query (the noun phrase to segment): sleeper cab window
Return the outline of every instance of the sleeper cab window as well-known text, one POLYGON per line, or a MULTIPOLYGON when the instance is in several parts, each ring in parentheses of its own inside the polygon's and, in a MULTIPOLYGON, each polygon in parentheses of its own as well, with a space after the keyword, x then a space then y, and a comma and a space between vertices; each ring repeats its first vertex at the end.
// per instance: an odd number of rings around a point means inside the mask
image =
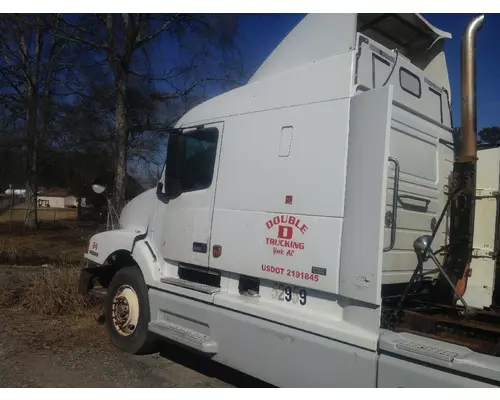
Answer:
POLYGON ((401 87, 405 92, 409 93, 418 98, 422 97, 421 96, 421 83, 419 77, 408 70, 402 67, 401 67, 399 71, 399 78, 401 87))

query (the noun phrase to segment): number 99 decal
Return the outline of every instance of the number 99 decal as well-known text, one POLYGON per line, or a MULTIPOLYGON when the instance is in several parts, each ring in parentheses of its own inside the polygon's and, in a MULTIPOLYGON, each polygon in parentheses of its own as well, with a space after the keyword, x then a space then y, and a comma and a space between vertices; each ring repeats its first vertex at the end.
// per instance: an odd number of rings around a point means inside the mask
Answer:
POLYGON ((306 305, 307 301, 307 293, 305 289, 294 287, 288 286, 283 284, 273 283, 272 298, 277 300, 295 304, 306 305))

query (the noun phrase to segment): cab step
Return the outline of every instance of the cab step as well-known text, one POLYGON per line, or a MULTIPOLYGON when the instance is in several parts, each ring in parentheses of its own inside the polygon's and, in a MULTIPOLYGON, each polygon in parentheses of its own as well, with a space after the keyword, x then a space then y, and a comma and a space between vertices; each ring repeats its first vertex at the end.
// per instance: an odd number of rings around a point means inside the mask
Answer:
POLYGON ((212 294, 220 292, 220 287, 217 287, 209 285, 191 281, 178 278, 174 278, 166 277, 159 280, 163 283, 177 286, 189 289, 208 294, 212 294))
POLYGON ((151 321, 148 326, 150 331, 161 336, 181 344, 199 351, 203 353, 212 355, 218 353, 218 344, 208 336, 172 323, 167 321, 151 321))

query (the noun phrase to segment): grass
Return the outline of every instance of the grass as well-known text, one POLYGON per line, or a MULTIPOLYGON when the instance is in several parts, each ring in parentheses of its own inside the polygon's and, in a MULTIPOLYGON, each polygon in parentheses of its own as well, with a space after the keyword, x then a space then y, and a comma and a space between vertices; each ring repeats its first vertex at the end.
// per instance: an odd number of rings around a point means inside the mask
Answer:
MULTIPOLYGON (((10 351, 15 356, 19 349, 19 344, 29 349, 59 346, 62 341, 74 341, 80 344, 86 340, 95 342, 95 333, 93 328, 101 313, 96 309, 101 301, 96 297, 89 299, 80 295, 78 289, 80 271, 83 263, 83 255, 90 237, 98 231, 98 225, 78 222, 56 221, 42 222, 36 230, 25 230, 23 221, 14 224, 0 222, 0 314, 16 316, 14 321, 9 320, 9 334, 21 339, 7 349, 2 348, 0 352, 4 356, 10 351)), ((7 330, 6 324, 2 322, 3 329, 7 330)))
MULTIPOLYGON (((38 208, 37 211, 38 221, 60 221, 64 220, 71 221, 76 220, 77 216, 77 210, 74 208, 38 208)), ((0 212, 0 222, 24 222, 26 215, 26 210, 23 205, 18 205, 12 210, 8 209, 0 212)))
POLYGON ((8 223, 0 224, 0 264, 9 264, 40 265, 45 264, 68 265, 75 265, 81 262, 89 239, 97 230, 96 225, 83 225, 75 223, 69 224, 55 221, 43 223, 36 230, 30 231, 25 231, 23 224, 14 225, 12 226, 8 223))
POLYGON ((11 227, 10 223, 0 223, 0 265, 7 264, 0 268, 0 308, 14 308, 23 310, 33 315, 74 316, 87 312, 90 306, 87 302, 78 292, 78 284, 80 268, 84 262, 83 256, 89 239, 97 230, 97 226, 73 223, 69 224, 58 221, 53 221, 49 223, 43 223, 36 229, 32 231, 25 231, 22 223, 15 225, 13 231, 6 227, 11 227))
POLYGON ((0 274, 0 308, 16 308, 28 312, 33 315, 62 316, 66 315, 79 316, 89 312, 92 304, 78 293, 79 268, 67 266, 59 267, 43 267, 27 269, 23 267, 13 268, 5 268, 0 274))

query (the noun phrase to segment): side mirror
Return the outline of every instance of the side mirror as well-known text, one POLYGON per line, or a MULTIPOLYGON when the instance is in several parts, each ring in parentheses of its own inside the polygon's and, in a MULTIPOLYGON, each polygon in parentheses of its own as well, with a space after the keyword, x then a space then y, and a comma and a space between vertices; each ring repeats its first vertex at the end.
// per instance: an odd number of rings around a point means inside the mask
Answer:
POLYGON ((99 178, 97 178, 92 184, 92 188, 95 193, 97 194, 101 194, 106 190, 106 186, 103 181, 99 178))
POLYGON ((184 164, 185 150, 185 137, 182 135, 176 134, 170 136, 167 150, 166 171, 165 179, 166 189, 166 194, 169 199, 173 199, 176 198, 182 194, 182 173, 184 164))

